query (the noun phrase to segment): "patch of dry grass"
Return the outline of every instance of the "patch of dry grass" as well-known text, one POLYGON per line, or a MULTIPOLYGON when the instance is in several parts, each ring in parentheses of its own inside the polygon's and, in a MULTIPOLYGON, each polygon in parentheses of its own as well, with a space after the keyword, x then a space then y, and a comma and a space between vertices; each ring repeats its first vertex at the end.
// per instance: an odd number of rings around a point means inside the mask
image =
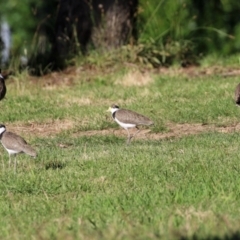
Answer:
POLYGON ((145 86, 153 82, 153 77, 152 77, 150 72, 144 71, 143 72, 138 70, 128 71, 124 76, 119 77, 115 82, 115 84, 119 85, 128 86, 145 86))
MULTIPOLYGON (((212 132, 229 133, 240 132, 240 123, 228 126, 223 126, 207 125, 198 123, 194 124, 186 123, 182 124, 172 123, 166 123, 167 131, 168 132, 152 133, 150 128, 141 127, 143 128, 138 134, 135 139, 147 139, 156 140, 172 138, 177 138, 189 135, 195 135, 200 134, 206 132, 212 132)), ((17 122, 6 124, 8 130, 16 133, 22 136, 35 136, 42 137, 55 136, 60 133, 64 131, 72 130, 76 127, 85 126, 88 121, 78 121, 70 119, 63 119, 61 120, 58 119, 54 120, 48 120, 44 122, 35 122, 31 121, 25 122, 17 122)), ((72 137, 92 136, 100 136, 113 135, 121 137, 127 137, 127 131, 117 125, 116 124, 116 128, 111 128, 100 130, 76 131, 76 130, 72 133, 72 137)), ((134 134, 136 129, 129 129, 129 133, 134 134)), ((108 121, 113 121, 110 117, 108 121)))
POLYGON ((35 122, 31 121, 25 122, 17 122, 6 124, 7 130, 18 134, 22 136, 29 136, 29 135, 41 137, 55 136, 63 131, 68 130, 74 128, 74 127, 76 123, 72 120, 67 119, 63 120, 56 119, 54 120, 50 120, 43 122, 35 122))

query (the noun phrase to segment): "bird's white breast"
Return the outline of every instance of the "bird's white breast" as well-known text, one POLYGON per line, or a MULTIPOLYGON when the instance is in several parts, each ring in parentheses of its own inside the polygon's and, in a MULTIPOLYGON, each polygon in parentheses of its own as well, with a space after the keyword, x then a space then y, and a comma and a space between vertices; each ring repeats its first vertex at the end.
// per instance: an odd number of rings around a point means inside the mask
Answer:
POLYGON ((117 118, 113 119, 122 127, 125 129, 130 128, 136 127, 136 124, 126 123, 120 122, 117 118))
POLYGON ((19 153, 19 151, 12 150, 10 149, 6 149, 10 155, 19 153))
POLYGON ((2 143, 3 147, 7 150, 7 152, 11 155, 19 153, 19 151, 14 150, 6 148, 2 143))

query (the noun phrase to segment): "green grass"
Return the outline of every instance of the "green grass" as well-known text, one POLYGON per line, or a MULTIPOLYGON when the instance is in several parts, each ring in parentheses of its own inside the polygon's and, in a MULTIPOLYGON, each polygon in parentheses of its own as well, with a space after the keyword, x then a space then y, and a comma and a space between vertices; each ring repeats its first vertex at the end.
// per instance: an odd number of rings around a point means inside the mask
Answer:
MULTIPOLYGON (((6 126, 14 124, 25 124, 29 122, 44 123, 52 119, 75 121, 72 128, 51 136, 23 135, 38 151, 38 159, 32 159, 25 155, 19 155, 17 173, 8 168, 8 157, 6 152, 1 146, 0 153, 0 225, 1 239, 160 239, 179 239, 190 238, 195 235, 198 239, 231 236, 239 230, 240 219, 239 186, 240 158, 238 133, 220 133, 212 131, 206 133, 170 139, 154 140, 136 138, 129 147, 125 145, 126 138, 113 135, 78 136, 79 131, 119 128, 111 119, 106 111, 111 103, 117 103, 121 106, 132 109, 145 114, 154 120, 155 126, 151 129, 155 133, 161 134, 168 130, 167 123, 198 123, 228 126, 238 122, 239 110, 233 102, 233 91, 238 81, 238 77, 224 78, 218 76, 191 78, 180 76, 156 76, 150 85, 139 87, 126 87, 114 84, 115 74, 100 78, 103 80, 86 82, 78 78, 73 86, 44 89, 21 80, 21 76, 16 80, 7 82, 8 91, 6 100, 1 102, 1 120, 6 126), (67 146, 63 149, 60 145, 67 146)), ((48 131, 47 127, 43 130, 48 131)))
POLYGON ((122 107, 130 108, 151 117, 156 123, 156 131, 167 122, 174 122, 178 123, 191 122, 214 124, 223 124, 236 122, 239 117, 239 112, 233 103, 233 96, 235 87, 238 83, 238 77, 225 78, 220 76, 204 76, 197 78, 173 76, 168 75, 155 77, 155 81, 151 85, 139 87, 132 86, 125 87, 112 83, 115 76, 107 76, 101 81, 82 82, 79 78, 72 87, 56 88, 44 90, 38 86, 30 85, 24 82, 22 83, 25 87, 19 93, 19 89, 15 86, 13 81, 9 86, 9 92, 5 101, 1 105, 4 113, 1 117, 3 122, 28 121, 26 120, 41 121, 48 119, 77 119, 80 121, 94 118, 93 121, 89 121, 83 130, 92 129, 101 129, 108 126, 110 120, 106 118, 109 114, 105 110, 113 103, 117 103, 122 107), (110 84, 106 84, 109 80, 110 84))
POLYGON ((36 145, 41 145, 39 159, 31 161, 22 156, 16 176, 10 169, 1 170, 1 198, 0 202, 1 210, 1 235, 5 238, 13 237, 23 239, 30 238, 65 239, 67 236, 71 238, 116 239, 147 239, 158 239, 158 235, 166 239, 174 238, 176 232, 181 236, 196 234, 203 237, 211 235, 221 236, 234 230, 239 222, 239 172, 240 168, 238 147, 239 137, 237 133, 231 134, 208 133, 169 141, 135 141, 130 147, 126 147, 121 140, 113 137, 91 137, 73 138, 65 136, 64 142, 72 144, 68 149, 61 149, 56 147, 59 142, 63 142, 62 138, 56 138, 44 144, 42 139, 36 140, 36 145), (54 168, 54 162, 61 168, 54 168), (227 220, 229 226, 225 226, 227 220))

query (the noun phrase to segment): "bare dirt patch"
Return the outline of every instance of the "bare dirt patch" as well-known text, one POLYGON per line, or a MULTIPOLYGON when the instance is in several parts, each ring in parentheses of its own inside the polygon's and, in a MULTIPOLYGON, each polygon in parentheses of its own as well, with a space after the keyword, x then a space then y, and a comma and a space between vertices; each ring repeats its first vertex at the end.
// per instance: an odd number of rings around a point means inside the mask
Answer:
MULTIPOLYGON (((160 133, 152 133, 150 129, 142 129, 136 137, 138 139, 143 139, 156 140, 172 138, 178 138, 189 135, 194 135, 206 132, 214 132, 214 131, 218 132, 227 133, 231 132, 240 131, 240 123, 236 125, 232 126, 220 127, 212 125, 206 125, 195 123, 197 124, 191 124, 187 123, 181 124, 169 123, 167 124, 168 132, 160 133)), ((112 134, 116 136, 127 137, 127 133, 126 130, 119 128, 115 128, 117 129, 111 129, 88 131, 75 133, 74 136, 81 136, 108 135, 112 135, 112 134)), ((133 134, 135 130, 135 129, 130 130, 131 134, 133 134)))
MULTIPOLYGON (((129 86, 143 87, 152 83, 156 76, 176 77, 181 76, 194 80, 194 78, 214 76, 226 77, 236 77, 240 76, 240 71, 239 67, 219 66, 202 67, 196 66, 184 67, 162 67, 154 69, 136 65, 136 64, 123 63, 121 66, 117 65, 109 67, 102 67, 91 65, 72 66, 58 72, 52 72, 42 76, 32 76, 26 75, 23 82, 21 81, 21 85, 23 89, 29 87, 26 84, 36 85, 41 88, 47 91, 51 91, 60 88, 74 87, 79 82, 93 82, 101 76, 101 78, 105 78, 117 85, 128 87, 129 86), (125 73, 116 79, 116 72, 122 72, 123 67, 125 73)), ((66 100, 66 104, 77 103, 84 105, 90 105, 94 100, 94 104, 97 104, 94 99, 89 98, 85 99, 81 98, 70 98, 66 100)), ((16 76, 10 72, 3 72, 4 76, 8 79, 6 84, 16 84, 16 76)), ((148 94, 146 87, 142 93, 144 94, 148 94)), ((106 100, 108 106, 110 102, 106 100)), ((125 105, 126 101, 124 101, 125 105)))
POLYGON ((215 75, 213 76, 229 77, 238 76, 240 75, 240 71, 239 68, 235 67, 228 67, 218 66, 204 67, 190 66, 192 67, 182 68, 183 67, 175 68, 164 68, 164 67, 154 70, 154 73, 171 76, 184 76, 193 78, 196 77, 201 77, 215 75))
MULTIPOLYGON (((184 76, 192 78, 197 77, 201 77, 213 75, 217 75, 223 77, 240 76, 240 72, 239 67, 217 66, 206 67, 192 66, 184 68, 182 67, 170 67, 172 68, 162 67, 153 69, 132 64, 124 63, 126 74, 116 80, 116 84, 120 84, 126 86, 144 86, 150 83, 154 79, 154 75, 166 75, 171 77, 176 76, 184 76)), ((105 67, 99 67, 92 65, 83 65, 85 66, 74 67, 76 66, 68 67, 62 71, 56 72, 52 72, 43 76, 39 77, 35 76, 29 76, 30 83, 36 84, 48 90, 56 89, 57 87, 70 86, 74 85, 76 81, 89 82, 93 81, 100 76, 108 78, 112 76, 116 76, 116 72, 119 72, 124 66, 105 67)), ((5 76, 11 79, 11 74, 6 73, 5 76)))
POLYGON ((42 87, 48 90, 51 90, 57 88, 57 87, 70 86, 74 85, 77 81, 85 82, 89 82, 93 81, 100 76, 103 77, 108 77, 112 75, 110 74, 115 74, 118 70, 113 67, 108 67, 102 68, 91 65, 84 65, 86 66, 70 67, 58 72, 52 72, 40 77, 34 76, 29 76, 29 79, 31 83, 37 84, 42 87))
MULTIPOLYGON (((168 123, 167 126, 168 132, 151 133, 151 129, 142 129, 136 137, 138 139, 147 139, 156 140, 172 138, 177 138, 189 135, 194 135, 206 132, 215 132, 213 131, 224 133, 236 132, 240 132, 240 122, 234 125, 221 127, 213 125, 205 125, 197 123, 193 124, 185 123, 184 124, 168 123)), ((71 120, 54 120, 43 123, 30 122, 24 123, 16 123, 7 125, 7 129, 20 135, 25 136, 29 135, 33 136, 42 137, 52 137, 66 130, 70 130, 77 126, 75 121, 71 120)), ((124 129, 116 127, 117 128, 113 128, 101 130, 80 131, 72 134, 72 137, 89 136, 99 136, 112 135, 124 137, 127 137, 127 133, 124 129)), ((130 129, 131 134, 135 133, 135 129, 130 129)))
POLYGON ((42 137, 48 137, 54 136, 59 133, 65 130, 71 129, 74 127, 74 123, 75 124, 73 120, 61 120, 57 119, 59 120, 50 120, 46 122, 43 123, 33 122, 30 121, 26 123, 17 122, 13 124, 7 124, 6 126, 8 131, 11 131, 18 134, 22 136, 26 136, 28 135, 42 137))

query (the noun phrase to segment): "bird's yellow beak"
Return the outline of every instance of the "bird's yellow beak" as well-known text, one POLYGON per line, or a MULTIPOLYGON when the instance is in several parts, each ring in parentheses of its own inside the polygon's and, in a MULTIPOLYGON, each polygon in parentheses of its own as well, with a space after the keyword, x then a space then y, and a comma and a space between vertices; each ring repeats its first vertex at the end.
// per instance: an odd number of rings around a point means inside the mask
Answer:
POLYGON ((111 108, 110 106, 106 112, 111 112, 111 108))

